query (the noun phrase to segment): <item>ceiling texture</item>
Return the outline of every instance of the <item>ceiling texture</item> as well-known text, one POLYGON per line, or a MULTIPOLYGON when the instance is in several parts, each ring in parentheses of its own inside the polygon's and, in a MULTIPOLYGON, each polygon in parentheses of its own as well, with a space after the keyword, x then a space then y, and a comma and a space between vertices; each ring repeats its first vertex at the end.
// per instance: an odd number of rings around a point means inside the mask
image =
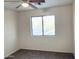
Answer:
MULTIPOLYGON (((72 4, 73 2, 73 0, 45 0, 45 3, 43 3, 40 5, 31 3, 40 9, 41 8, 45 8, 52 7, 65 5, 72 4)), ((25 10, 29 10, 34 9, 30 6, 25 8, 21 6, 20 8, 16 8, 16 5, 17 7, 20 3, 21 5, 21 0, 3 0, 6 1, 20 1, 18 2, 4 2, 4 8, 7 9, 15 10, 20 11, 25 10)))

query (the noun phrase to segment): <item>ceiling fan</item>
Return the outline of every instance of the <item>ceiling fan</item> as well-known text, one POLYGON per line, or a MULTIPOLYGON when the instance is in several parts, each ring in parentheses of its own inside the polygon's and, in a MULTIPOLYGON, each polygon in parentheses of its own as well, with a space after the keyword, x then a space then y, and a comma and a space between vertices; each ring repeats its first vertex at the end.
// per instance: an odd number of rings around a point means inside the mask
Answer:
POLYGON ((35 9, 37 9, 39 8, 32 4, 33 3, 38 3, 36 4, 41 5, 41 3, 45 3, 45 0, 22 0, 20 1, 3 1, 6 2, 20 2, 22 3, 15 7, 17 8, 22 7, 20 6, 26 7, 30 6, 35 9))

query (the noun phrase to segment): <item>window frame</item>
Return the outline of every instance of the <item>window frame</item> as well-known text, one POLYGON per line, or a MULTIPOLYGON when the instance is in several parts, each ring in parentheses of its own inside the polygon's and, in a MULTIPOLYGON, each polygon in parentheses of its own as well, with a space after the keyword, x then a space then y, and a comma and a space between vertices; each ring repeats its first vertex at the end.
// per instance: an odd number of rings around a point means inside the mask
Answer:
POLYGON ((47 36, 45 37, 51 37, 51 36, 55 37, 56 35, 56 16, 54 15, 42 15, 38 16, 31 16, 30 19, 30 31, 32 36, 37 37, 41 36, 41 37, 45 36, 43 37, 47 36), (43 20, 43 16, 54 16, 55 18, 55 35, 44 35, 44 29, 43 20), (42 17, 42 35, 33 35, 33 31, 32 24, 32 17, 42 17))

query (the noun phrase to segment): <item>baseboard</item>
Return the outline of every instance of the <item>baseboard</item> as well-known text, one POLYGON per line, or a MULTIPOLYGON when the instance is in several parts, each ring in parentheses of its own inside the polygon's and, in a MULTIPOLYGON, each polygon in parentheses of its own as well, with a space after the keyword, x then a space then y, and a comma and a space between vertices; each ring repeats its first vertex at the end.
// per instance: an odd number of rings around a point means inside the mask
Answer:
POLYGON ((3 57, 5 58, 9 56, 15 52, 19 50, 18 48, 17 50, 15 50, 11 52, 5 56, 3 57))
POLYGON ((30 50, 41 51, 50 52, 62 53, 69 54, 74 54, 70 52, 64 52, 60 51, 60 52, 59 51, 55 51, 45 50, 38 49, 34 49, 22 48, 22 49, 26 50, 30 50))

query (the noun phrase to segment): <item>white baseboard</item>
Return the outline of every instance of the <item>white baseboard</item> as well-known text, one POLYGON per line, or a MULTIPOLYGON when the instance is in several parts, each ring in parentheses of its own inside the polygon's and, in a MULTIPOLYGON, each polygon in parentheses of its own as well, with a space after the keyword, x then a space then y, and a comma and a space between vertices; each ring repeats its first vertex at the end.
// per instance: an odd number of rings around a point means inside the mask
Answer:
POLYGON ((4 56, 4 58, 8 57, 9 56, 13 53, 19 50, 18 48, 17 50, 15 50, 11 52, 4 56))
POLYGON ((37 49, 26 48, 22 48, 20 49, 32 50, 44 51, 55 52, 66 53, 71 53, 74 54, 72 52, 68 52, 62 51, 57 51, 49 50, 37 49))

